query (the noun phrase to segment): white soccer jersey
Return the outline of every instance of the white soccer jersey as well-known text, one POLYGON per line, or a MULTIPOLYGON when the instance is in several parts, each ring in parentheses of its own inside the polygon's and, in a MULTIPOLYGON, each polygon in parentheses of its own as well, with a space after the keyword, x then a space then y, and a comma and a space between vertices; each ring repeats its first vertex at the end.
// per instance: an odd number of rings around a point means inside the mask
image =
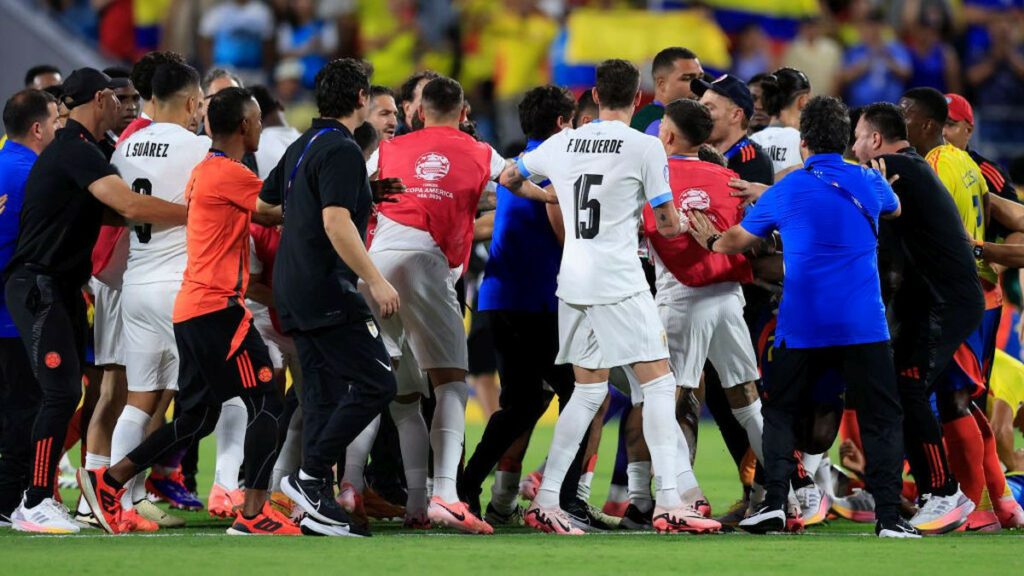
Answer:
POLYGON ((569 304, 588 305, 615 303, 649 288, 638 257, 640 218, 645 200, 656 206, 672 199, 668 176, 667 158, 661 142, 655 137, 643 134, 618 121, 595 121, 575 130, 565 130, 551 137, 534 150, 521 157, 518 163, 520 172, 527 177, 546 177, 553 185, 560 204, 566 233, 557 291, 558 297, 569 304))
MULTIPOLYGON (((184 204, 184 191, 193 169, 207 154, 212 141, 204 136, 199 136, 174 123, 155 123, 131 135, 118 145, 112 160, 123 178, 135 192, 156 197, 169 202, 184 204)), ((129 223, 130 243, 128 263, 124 276, 124 285, 173 281, 180 282, 187 262, 186 247, 186 227, 133 223, 129 223)))
POLYGON ((774 173, 777 174, 788 168, 801 165, 803 160, 800 151, 800 133, 796 128, 776 126, 770 126, 750 136, 752 140, 761 146, 772 162, 774 173))

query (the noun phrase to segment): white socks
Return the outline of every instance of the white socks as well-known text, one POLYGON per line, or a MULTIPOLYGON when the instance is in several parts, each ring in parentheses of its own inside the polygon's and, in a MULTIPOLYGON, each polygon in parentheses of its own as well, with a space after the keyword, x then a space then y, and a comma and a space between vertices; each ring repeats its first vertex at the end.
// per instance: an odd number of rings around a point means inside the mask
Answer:
POLYGON ((215 477, 214 481, 228 491, 239 489, 238 479, 240 468, 244 458, 244 444, 247 422, 247 410, 241 399, 236 397, 223 403, 220 416, 214 432, 217 446, 215 477))
MULTIPOLYGON (((146 435, 146 428, 151 418, 149 414, 134 406, 126 405, 116 423, 111 437, 111 453, 107 466, 111 462, 119 462, 143 442, 146 435)), ((125 491, 122 497, 122 507, 126 509, 132 509, 134 501, 141 499, 138 495, 136 485, 141 484, 141 497, 145 497, 145 487, 140 474, 125 483, 125 491)))
POLYGON ((426 486, 429 446, 427 428, 420 409, 420 401, 409 403, 391 402, 390 411, 398 432, 408 491, 407 514, 413 516, 426 512, 428 504, 426 486))
POLYGON ((759 462, 763 465, 764 463, 762 438, 763 436, 763 418, 761 412, 761 403, 760 399, 755 399, 753 403, 745 407, 731 409, 732 413, 739 423, 746 431, 751 448, 759 462))
POLYGON ((639 461, 627 463, 628 500, 632 504, 641 512, 645 513, 649 511, 653 508, 653 501, 651 497, 651 462, 647 461, 639 461))
POLYGON ((368 457, 377 435, 380 425, 380 416, 377 416, 349 445, 346 449, 344 472, 342 481, 352 484, 357 493, 362 494, 365 488, 365 482, 364 473, 368 457))
POLYGON ((608 393, 608 383, 582 384, 577 382, 568 403, 559 416, 555 428, 546 464, 542 483, 534 503, 541 508, 552 508, 559 506, 559 492, 566 473, 580 447, 582 441, 608 393))
POLYGON ((640 386, 644 397, 643 409, 643 432, 651 457, 653 469, 657 477, 656 488, 656 503, 659 508, 670 510, 681 506, 676 480, 677 467, 678 435, 680 428, 675 417, 675 393, 676 385, 674 376, 667 374, 640 386))
POLYGON ((280 484, 283 477, 295 473, 301 463, 302 445, 302 412, 300 406, 294 412, 290 421, 284 442, 281 447, 272 472, 271 483, 271 490, 275 492, 281 492, 280 484))
POLYGON ((511 513, 514 508, 516 498, 518 494, 521 472, 517 471, 515 472, 499 470, 495 472, 495 480, 492 486, 491 495, 491 505, 500 512, 505 513, 511 513))
POLYGON ((458 502, 456 479, 461 458, 465 431, 465 412, 468 399, 469 385, 464 381, 455 381, 438 386, 434 390, 436 405, 430 431, 430 443, 434 453, 433 484, 433 495, 446 502, 458 502))

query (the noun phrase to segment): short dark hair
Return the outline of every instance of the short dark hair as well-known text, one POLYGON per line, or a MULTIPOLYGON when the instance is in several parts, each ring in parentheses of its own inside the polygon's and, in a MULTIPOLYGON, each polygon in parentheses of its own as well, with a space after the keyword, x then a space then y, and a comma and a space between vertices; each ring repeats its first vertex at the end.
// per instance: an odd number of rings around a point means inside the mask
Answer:
POLYGON ((271 113, 285 110, 280 101, 276 98, 266 86, 260 85, 256 85, 249 88, 260 107, 262 118, 266 119, 271 113))
POLYGON ((810 151, 816 154, 821 153, 837 153, 841 154, 846 151, 850 126, 849 112, 845 104, 837 98, 832 96, 814 96, 807 104, 802 113, 799 127, 802 139, 810 151))
POLYGON ((3 122, 5 131, 10 139, 18 139, 27 135, 29 131, 36 122, 45 122, 49 116, 49 103, 56 103, 56 98, 49 93, 41 90, 27 88, 16 93, 8 99, 3 110, 3 122))
POLYGON ((811 88, 809 80, 803 72, 792 68, 782 68, 761 78, 761 85, 762 95, 761 100, 764 111, 771 116, 778 116, 781 111, 793 103, 799 95, 810 92, 811 88))
POLYGON ((368 95, 370 90, 369 78, 372 73, 372 68, 368 63, 352 58, 342 58, 331 61, 318 72, 315 82, 315 100, 321 117, 328 118, 339 118, 349 116, 358 108, 359 96, 360 91, 368 95))
POLYGON ((461 112, 464 102, 464 95, 462 87, 456 80, 443 76, 430 80, 424 87, 422 93, 422 105, 425 111, 428 110, 434 114, 447 117, 461 112))
POLYGON ((655 55, 652 64, 652 75, 656 76, 660 72, 666 69, 672 68, 674 64, 678 60, 692 60, 697 59, 697 55, 691 50, 683 47, 669 47, 662 50, 655 55))
POLYGON ((665 114, 679 129, 691 145, 698 146, 706 142, 712 131, 714 124, 709 111, 706 106, 695 100, 683 98, 669 103, 665 108, 665 114))
POLYGON ((576 110, 573 125, 578 128, 579 117, 583 112, 591 110, 598 113, 598 106, 593 96, 593 89, 587 89, 581 92, 576 104, 576 110))
POLYGON ((27 70, 24 79, 24 85, 27 87, 32 85, 37 76, 45 74, 61 74, 60 69, 55 66, 47 64, 43 64, 41 65, 33 66, 27 70))
POLYGON ((861 109, 860 119, 870 124, 882 137, 885 142, 893 142, 901 140, 906 140, 908 136, 906 122, 902 109, 898 106, 887 102, 881 102, 867 105, 861 109))
POLYGON ((406 102, 414 99, 414 93, 417 86, 422 80, 431 80, 440 77, 440 74, 430 70, 425 70, 414 74, 407 79, 401 86, 399 92, 400 98, 400 102, 406 102))
POLYGON ((201 80, 198 71, 190 65, 180 62, 169 61, 159 65, 151 77, 150 88, 151 96, 164 102, 188 87, 199 87, 201 80))
POLYGON ((353 137, 364 154, 377 146, 380 139, 377 130, 368 122, 364 122, 353 132, 353 137))
POLYGON ((120 78, 131 79, 131 72, 129 69, 119 66, 112 66, 104 69, 103 72, 104 73, 111 78, 120 78))
POLYGON ((207 109, 207 118, 211 135, 218 136, 231 135, 239 129, 246 113, 246 107, 253 102, 253 96, 250 90, 242 88, 232 87, 220 91, 210 99, 207 109))
POLYGON ((931 87, 918 87, 911 89, 904 93, 903 97, 912 100, 916 103, 916 107, 923 113, 926 118, 936 121, 938 124, 943 125, 948 118, 948 104, 943 93, 931 87))
POLYGON ((639 89, 640 77, 639 71, 635 65, 628 61, 620 59, 610 59, 602 62, 598 65, 596 72, 596 89, 601 108, 610 109, 621 109, 629 107, 633 102, 639 89))
POLYGON ((536 140, 543 140, 555 133, 558 129, 556 121, 560 118, 567 122, 571 119, 576 107, 576 103, 571 93, 566 89, 552 85, 546 85, 533 88, 525 94, 518 107, 520 125, 524 133, 528 138, 536 140))
POLYGON ((391 96, 392 98, 396 97, 394 91, 389 88, 385 86, 379 85, 371 85, 369 93, 369 97, 372 99, 381 96, 391 96))
POLYGON ((169 51, 154 51, 146 54, 136 62, 131 71, 130 77, 134 86, 139 93, 142 99, 148 101, 153 97, 152 88, 152 79, 157 69, 163 64, 172 62, 181 64, 185 64, 186 62, 183 56, 175 52, 169 51))

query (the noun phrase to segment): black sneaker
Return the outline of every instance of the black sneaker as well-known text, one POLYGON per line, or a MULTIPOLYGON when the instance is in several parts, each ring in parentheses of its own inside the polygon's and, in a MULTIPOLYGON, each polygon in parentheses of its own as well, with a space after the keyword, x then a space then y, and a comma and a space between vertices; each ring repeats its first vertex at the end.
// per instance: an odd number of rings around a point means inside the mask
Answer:
POLYGON ((569 518, 573 526, 588 533, 595 532, 599 532, 608 530, 608 526, 599 520, 592 517, 585 502, 577 497, 562 508, 569 518))
POLYGON ((648 531, 653 530, 653 508, 645 513, 640 511, 634 504, 630 503, 626 509, 619 525, 620 529, 635 531, 648 531))
POLYGON ((783 509, 779 508, 774 509, 767 506, 762 506, 752 514, 743 520, 739 522, 738 527, 743 530, 755 534, 765 534, 769 532, 782 532, 786 527, 786 515, 783 509))
MULTIPOLYGON (((305 511, 310 516, 322 524, 349 527, 352 523, 350 516, 335 500, 331 483, 327 480, 319 479, 301 480, 298 473, 283 477, 281 483, 281 490, 305 511)), ((357 530, 352 526, 353 531, 357 530)))
POLYGON ((878 537, 883 538, 903 538, 914 539, 923 537, 920 532, 901 517, 897 516, 894 520, 878 520, 876 523, 875 532, 878 537))

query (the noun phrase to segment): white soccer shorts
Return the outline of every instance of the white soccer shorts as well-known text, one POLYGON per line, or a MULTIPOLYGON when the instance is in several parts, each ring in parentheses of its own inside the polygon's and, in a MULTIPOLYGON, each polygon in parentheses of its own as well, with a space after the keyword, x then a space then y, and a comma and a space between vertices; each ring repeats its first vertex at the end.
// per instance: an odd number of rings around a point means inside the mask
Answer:
POLYGON ((666 335, 650 292, 645 290, 612 304, 590 305, 575 305, 559 300, 559 337, 560 347, 556 360, 556 364, 569 364, 591 370, 606 369, 665 359, 669 356, 666 335))
POLYGON ((139 285, 125 285, 122 290, 122 317, 124 321, 124 344, 128 390, 134 392, 150 392, 164 390, 178 390, 178 354, 172 319, 175 299, 180 288, 179 282, 159 282, 139 285))
POLYGON ((386 348, 393 358, 402 357, 403 342, 407 341, 420 369, 449 368, 468 370, 467 337, 452 275, 446 259, 440 252, 391 250, 370 253, 371 258, 382 274, 398 292, 401 306, 398 313, 388 319, 381 318, 378 307, 364 282, 360 282, 360 288, 374 314, 378 318, 386 348))
POLYGON ((96 278, 91 278, 89 283, 94 297, 94 362, 95 366, 120 365, 125 365, 123 342, 122 296, 121 289, 112 288, 96 278))
POLYGON ((670 360, 679 388, 698 388, 706 360, 711 362, 719 376, 724 389, 759 379, 758 367, 748 328, 743 317, 744 300, 740 284, 729 282, 697 288, 687 288, 685 295, 672 291, 660 291, 657 301, 659 316, 667 331, 670 360))

